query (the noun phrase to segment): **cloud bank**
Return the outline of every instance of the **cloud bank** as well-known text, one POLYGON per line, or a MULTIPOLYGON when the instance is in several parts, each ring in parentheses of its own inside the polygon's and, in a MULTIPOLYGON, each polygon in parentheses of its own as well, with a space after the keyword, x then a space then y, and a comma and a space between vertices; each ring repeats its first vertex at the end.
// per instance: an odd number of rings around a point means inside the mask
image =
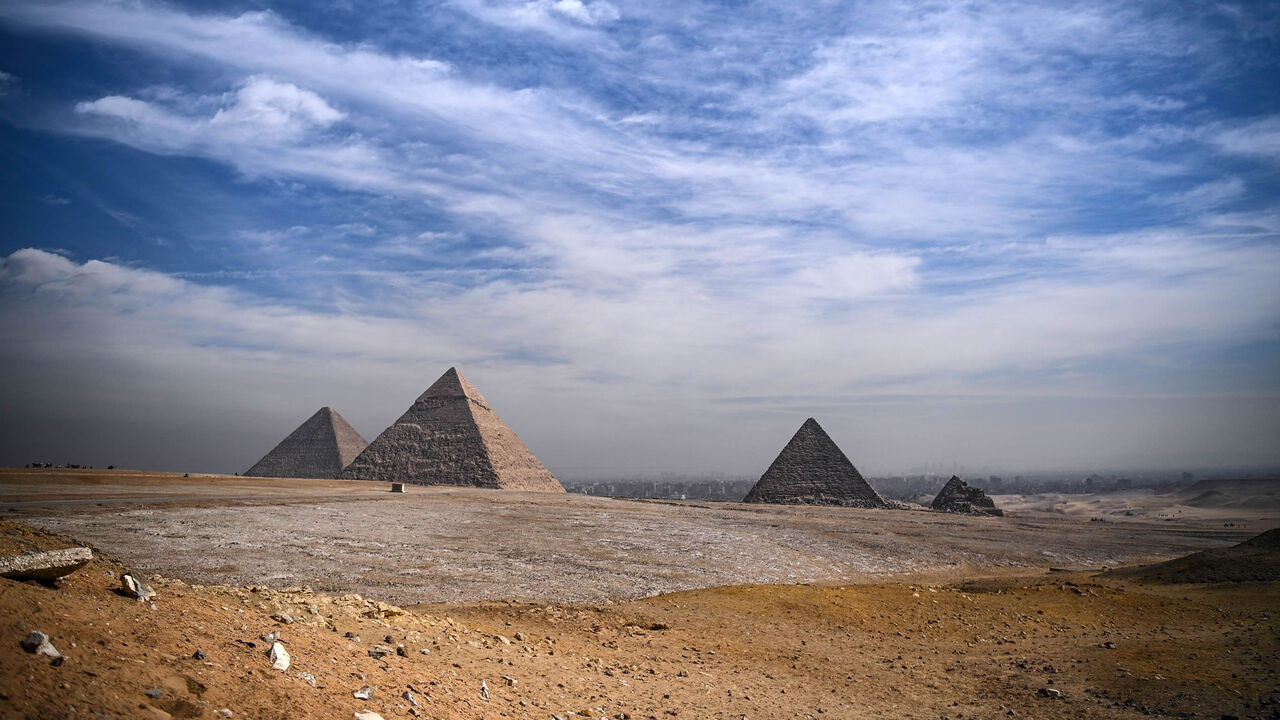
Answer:
MULTIPOLYGON (((862 467, 896 472, 939 461, 991 467, 1280 463, 1265 433, 1279 428, 1280 252, 1274 172, 1278 103, 1247 91, 1255 72, 1276 66, 1276 50, 1256 28, 1274 20, 1267 12, 1167 11, 1143 3, 913 8, 879 3, 850 7, 748 8, 732 17, 711 4, 468 1, 419 12, 420 38, 389 31, 398 19, 372 12, 339 29, 299 13, 213 14, 153 3, 8 3, 0 16, 11 35, 112 48, 114 64, 91 94, 59 74, 36 79, 51 89, 21 108, 0 97, 14 132, 41 132, 79 153, 125 152, 179 180, 164 184, 139 171, 138 194, 172 195, 192 217, 172 220, 153 202, 108 208, 139 236, 97 242, 81 233, 42 237, 52 218, 13 226, 0 275, 0 325, 15 342, 1 356, 17 383, 5 398, 32 418, 4 456, 126 446, 138 465, 230 470, 249 463, 315 407, 331 403, 371 437, 444 368, 459 364, 553 469, 571 473, 666 469, 758 471, 806 416, 817 414, 862 467), (50 439, 75 397, 89 397, 94 418, 126 408, 136 424, 167 439, 129 440, 50 439), (200 410, 209 442, 173 449, 176 405, 200 410), (164 228, 171 252, 139 251, 164 228), (215 208, 192 190, 198 183, 228 200, 215 208)), ((44 213, 107 208, 112 188, 62 182, 35 195, 78 199, 44 213)))

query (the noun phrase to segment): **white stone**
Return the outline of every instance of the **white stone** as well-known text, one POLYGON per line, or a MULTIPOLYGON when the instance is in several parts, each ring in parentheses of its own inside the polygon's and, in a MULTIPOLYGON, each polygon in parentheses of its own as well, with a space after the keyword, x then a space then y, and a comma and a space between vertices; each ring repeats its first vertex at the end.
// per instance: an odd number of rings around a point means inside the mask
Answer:
POLYGON ((273 668, 279 670, 284 671, 288 669, 292 659, 283 644, 277 641, 273 643, 269 655, 273 668))

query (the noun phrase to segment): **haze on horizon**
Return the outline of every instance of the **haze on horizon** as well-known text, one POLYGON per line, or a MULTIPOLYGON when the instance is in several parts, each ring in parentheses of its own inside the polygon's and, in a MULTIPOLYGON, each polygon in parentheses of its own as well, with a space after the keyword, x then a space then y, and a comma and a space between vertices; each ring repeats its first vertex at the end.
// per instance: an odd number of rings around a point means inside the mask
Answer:
POLYGON ((458 366, 552 471, 564 475, 673 471, 760 474, 805 418, 814 415, 865 474, 902 472, 931 463, 1017 468, 1280 466, 1280 90, 1280 5, 1257 2, 1175 8, 1158 2, 1009 3, 723 3, 603 0, 460 0, 414 3, 11 0, 0 6, 0 407, 0 465, 47 461, 198 472, 242 472, 321 405, 332 405, 370 441, 449 366, 458 366))

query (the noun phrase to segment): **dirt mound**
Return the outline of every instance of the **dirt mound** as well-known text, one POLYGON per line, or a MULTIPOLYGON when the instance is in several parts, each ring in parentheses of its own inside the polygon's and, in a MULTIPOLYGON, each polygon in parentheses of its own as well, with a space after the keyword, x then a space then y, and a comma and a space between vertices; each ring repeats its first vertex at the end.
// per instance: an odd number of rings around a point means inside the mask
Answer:
POLYGON ((4 520, 0 520, 0 557, 22 554, 28 552, 42 552, 76 547, 80 544, 69 538, 36 529, 24 524, 4 520))
POLYGON ((1232 502, 1232 498, 1225 493, 1215 490, 1209 490, 1185 502, 1186 505, 1197 507, 1228 507, 1232 502))
POLYGON ((1263 533, 1232 547, 1206 550, 1159 564, 1112 570, 1103 575, 1175 584, 1192 583, 1262 582, 1280 580, 1280 527, 1263 533))
POLYGON ((1177 491, 1176 496, 1187 499, 1182 502, 1193 507, 1216 508, 1280 508, 1280 478, 1230 478, 1202 480, 1177 491))

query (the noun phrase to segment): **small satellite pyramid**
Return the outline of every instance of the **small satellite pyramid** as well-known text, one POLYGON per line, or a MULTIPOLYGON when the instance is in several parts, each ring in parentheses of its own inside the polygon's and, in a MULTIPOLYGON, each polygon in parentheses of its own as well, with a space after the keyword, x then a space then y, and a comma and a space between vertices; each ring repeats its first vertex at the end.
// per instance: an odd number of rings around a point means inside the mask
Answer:
POLYGON ((368 445, 367 441, 334 410, 326 406, 319 410, 290 434, 243 475, 262 477, 337 478, 342 469, 368 445))
POLYGON ((969 485, 954 474, 931 503, 931 509, 947 512, 983 515, 1002 516, 1004 512, 995 506, 994 501, 990 498, 980 489, 969 485))
POLYGON ((884 508, 888 505, 867 482, 815 419, 809 417, 799 429, 747 495, 743 502, 754 503, 829 505, 874 508, 884 508))
POLYGON ((381 434, 342 471, 341 478, 430 485, 449 485, 552 492, 564 492, 563 487, 510 428, 496 415, 476 388, 454 368, 450 368, 420 396, 398 420, 381 434))

